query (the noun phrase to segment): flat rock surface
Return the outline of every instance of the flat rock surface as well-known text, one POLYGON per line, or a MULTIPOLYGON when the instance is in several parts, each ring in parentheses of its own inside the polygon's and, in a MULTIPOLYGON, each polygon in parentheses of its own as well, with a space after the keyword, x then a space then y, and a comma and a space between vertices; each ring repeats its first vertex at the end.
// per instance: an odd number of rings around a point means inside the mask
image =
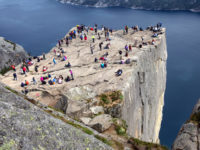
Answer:
POLYGON ((17 150, 15 149, 28 150, 40 149, 45 150, 58 150, 62 149, 69 150, 94 150, 92 149, 101 150, 107 150, 112 149, 92 136, 88 135, 77 129, 65 123, 58 119, 54 118, 50 115, 44 112, 40 109, 22 98, 12 93, 0 85, 0 145, 0 149, 6 150, 9 149, 17 150))
MULTIPOLYGON (((75 100, 89 99, 106 91, 113 90, 120 90, 124 88, 126 84, 126 79, 130 77, 132 72, 134 68, 137 64, 137 61, 142 53, 149 49, 153 48, 160 43, 161 39, 160 34, 155 40, 155 45, 148 44, 142 48, 132 47, 132 51, 129 52, 129 56, 125 58, 125 50, 124 48, 127 43, 133 45, 137 40, 137 46, 142 43, 142 36, 145 42, 151 42, 153 38, 152 39, 153 32, 147 30, 143 31, 139 31, 135 33, 130 29, 129 34, 123 35, 123 30, 114 31, 110 36, 111 41, 106 41, 103 33, 101 36, 101 40, 97 40, 98 36, 95 34, 95 43, 93 43, 91 38, 95 31, 89 31, 88 35, 88 41, 80 40, 79 35, 77 35, 77 38, 72 40, 67 48, 65 42, 61 46, 65 52, 62 56, 67 56, 67 61, 63 61, 54 54, 54 49, 58 51, 58 45, 51 50, 46 56, 46 60, 43 60, 39 62, 33 59, 34 65, 29 67, 30 72, 27 73, 27 76, 20 74, 20 70, 18 65, 17 70, 18 80, 16 81, 13 80, 13 73, 12 71, 6 74, 2 81, 2 82, 19 91, 24 90, 20 86, 21 82, 28 80, 31 84, 26 88, 31 89, 37 89, 36 91, 30 92, 29 91, 28 96, 40 101, 41 103, 52 106, 56 104, 57 98, 56 100, 55 95, 64 94, 70 99, 75 100), (63 66, 69 62, 70 62, 72 66, 71 68, 73 72, 75 80, 68 82, 63 81, 63 84, 48 85, 50 84, 41 85, 40 78, 41 76, 45 76, 49 73, 51 74, 52 78, 57 77, 57 78, 61 75, 65 78, 70 75, 69 70, 63 66), (101 68, 100 65, 102 61, 100 61, 97 63, 94 62, 95 57, 99 59, 103 55, 107 52, 109 54, 107 58, 108 65, 107 68, 101 68), (132 63, 128 64, 119 64, 120 58, 119 50, 123 51, 122 55, 122 59, 124 60, 130 59, 132 63), (115 73, 118 69, 122 69, 123 71, 122 75, 116 78, 115 73), (34 76, 39 84, 34 85, 30 82, 34 76), (36 73, 34 70, 34 66, 39 65, 39 72, 36 73), (94 54, 91 54, 90 49, 90 43, 94 48, 94 54), (51 94, 47 97, 44 96, 43 91, 46 91, 51 94), (100 52, 99 45, 100 42, 103 42, 102 50, 100 52), (110 49, 103 49, 109 42, 110 44, 110 49), (42 71, 43 66, 49 67, 46 72, 42 71), (55 66, 53 63, 53 58, 55 58, 57 63, 55 66)), ((165 30, 163 27, 163 33, 165 30)), ((101 33, 101 31, 97 31, 101 33)))

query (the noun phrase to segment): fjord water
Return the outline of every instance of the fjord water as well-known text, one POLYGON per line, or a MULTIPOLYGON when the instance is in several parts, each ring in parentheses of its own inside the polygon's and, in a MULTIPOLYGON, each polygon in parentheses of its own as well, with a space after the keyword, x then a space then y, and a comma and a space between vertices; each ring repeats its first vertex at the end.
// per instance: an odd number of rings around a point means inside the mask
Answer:
POLYGON ((56 44, 57 40, 63 37, 71 27, 82 23, 88 25, 92 25, 96 23, 100 25, 103 24, 114 29, 118 29, 123 28, 126 24, 130 26, 137 25, 144 27, 155 24, 160 21, 167 29, 167 42, 168 50, 167 73, 167 87, 165 95, 165 102, 162 125, 160 135, 161 143, 170 146, 175 138, 181 126, 189 117, 193 107, 200 95, 200 17, 200 13, 196 13, 181 11, 152 11, 136 10, 121 8, 90 8, 60 4, 55 0, 36 0, 32 1, 28 0, 0 0, 0 36, 4 36, 8 39, 20 44, 29 52, 33 55, 38 55, 43 52, 47 52, 56 44))

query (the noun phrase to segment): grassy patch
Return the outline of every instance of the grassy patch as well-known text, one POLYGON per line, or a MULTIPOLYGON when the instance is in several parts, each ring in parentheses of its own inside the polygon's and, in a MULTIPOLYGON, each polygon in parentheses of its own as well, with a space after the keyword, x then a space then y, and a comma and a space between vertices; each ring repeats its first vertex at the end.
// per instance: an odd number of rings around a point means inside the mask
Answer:
POLYGON ((123 100, 123 96, 121 92, 119 91, 114 91, 109 95, 112 101, 112 102, 118 100, 123 100))
POLYGON ((5 86, 5 88, 15 94, 18 94, 18 92, 14 90, 7 86, 5 86))
POLYGON ((109 104, 109 99, 107 95, 106 94, 102 94, 101 93, 100 98, 105 104, 109 104))
POLYGON ((5 74, 9 71, 13 69, 10 67, 3 67, 5 68, 1 69, 0 74, 4 75, 5 74))
POLYGON ((159 150, 168 150, 168 148, 164 146, 158 144, 147 142, 145 142, 135 138, 131 138, 130 137, 129 142, 135 146, 145 146, 147 150, 152 150, 150 149, 155 148, 159 150))
POLYGON ((63 110, 54 108, 55 107, 49 106, 48 107, 54 110, 63 114, 65 114, 63 110))
POLYGON ((124 136, 128 135, 126 134, 127 128, 127 126, 125 121, 123 120, 117 119, 119 118, 114 118, 113 121, 113 123, 115 127, 115 129, 118 135, 124 136))
POLYGON ((108 145, 112 146, 112 142, 101 136, 97 135, 95 135, 95 137, 104 143, 108 145))

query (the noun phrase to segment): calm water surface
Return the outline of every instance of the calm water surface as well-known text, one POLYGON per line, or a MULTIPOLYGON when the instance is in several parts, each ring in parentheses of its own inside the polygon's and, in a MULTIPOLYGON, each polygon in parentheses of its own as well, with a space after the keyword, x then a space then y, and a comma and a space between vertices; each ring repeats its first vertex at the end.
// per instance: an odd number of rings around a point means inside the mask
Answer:
POLYGON ((66 5, 62 5, 54 0, 36 0, 32 1, 28 0, 0 0, 0 36, 4 36, 8 39, 23 45, 25 49, 33 55, 38 55, 43 52, 47 52, 56 44, 57 40, 63 37, 70 28, 78 24, 94 25, 94 23, 101 24, 118 29, 122 28, 126 24, 130 26, 138 24, 137 25, 145 27, 161 21, 167 29, 168 58, 167 69, 167 87, 165 97, 164 115, 160 135, 161 143, 170 146, 175 138, 181 125, 186 121, 190 114, 195 103, 200 96, 200 34, 200 13, 195 13, 179 11, 180 12, 162 11, 146 11, 118 8, 101 8, 97 9, 66 5))

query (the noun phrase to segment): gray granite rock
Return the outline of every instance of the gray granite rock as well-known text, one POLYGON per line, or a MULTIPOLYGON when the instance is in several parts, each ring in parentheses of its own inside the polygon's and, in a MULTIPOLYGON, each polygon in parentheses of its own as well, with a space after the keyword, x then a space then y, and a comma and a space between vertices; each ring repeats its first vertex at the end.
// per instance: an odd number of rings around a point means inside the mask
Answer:
POLYGON ((89 126, 90 126, 96 130, 100 132, 102 132, 109 128, 112 124, 112 117, 110 115, 106 114, 101 114, 103 115, 99 115, 94 118, 89 122, 89 126))
POLYGON ((11 41, 7 40, 2 37, 0 37, 0 61, 1 59, 0 64, 0 70, 13 64, 18 65, 23 59, 28 57, 28 55, 25 51, 23 47, 11 41))
MULTIPOLYGON (((183 124, 183 125, 180 130, 173 144, 172 149, 173 150, 200 150, 200 129, 199 127, 200 123, 198 119, 198 121, 190 120, 183 124)), ((200 107, 200 99, 197 104, 195 106, 193 110, 193 111, 192 115, 200 113, 199 109, 200 107)))
POLYGON ((68 150, 84 150, 88 149, 92 150, 96 149, 97 150, 104 150, 113 149, 103 143, 92 136, 84 133, 76 128, 73 127, 56 118, 53 117, 39 108, 20 97, 12 93, 6 89, 0 84, 0 149, 5 149, 5 150, 9 149, 13 150, 17 149, 26 150, 42 149, 45 150, 59 150, 63 149, 68 150))

